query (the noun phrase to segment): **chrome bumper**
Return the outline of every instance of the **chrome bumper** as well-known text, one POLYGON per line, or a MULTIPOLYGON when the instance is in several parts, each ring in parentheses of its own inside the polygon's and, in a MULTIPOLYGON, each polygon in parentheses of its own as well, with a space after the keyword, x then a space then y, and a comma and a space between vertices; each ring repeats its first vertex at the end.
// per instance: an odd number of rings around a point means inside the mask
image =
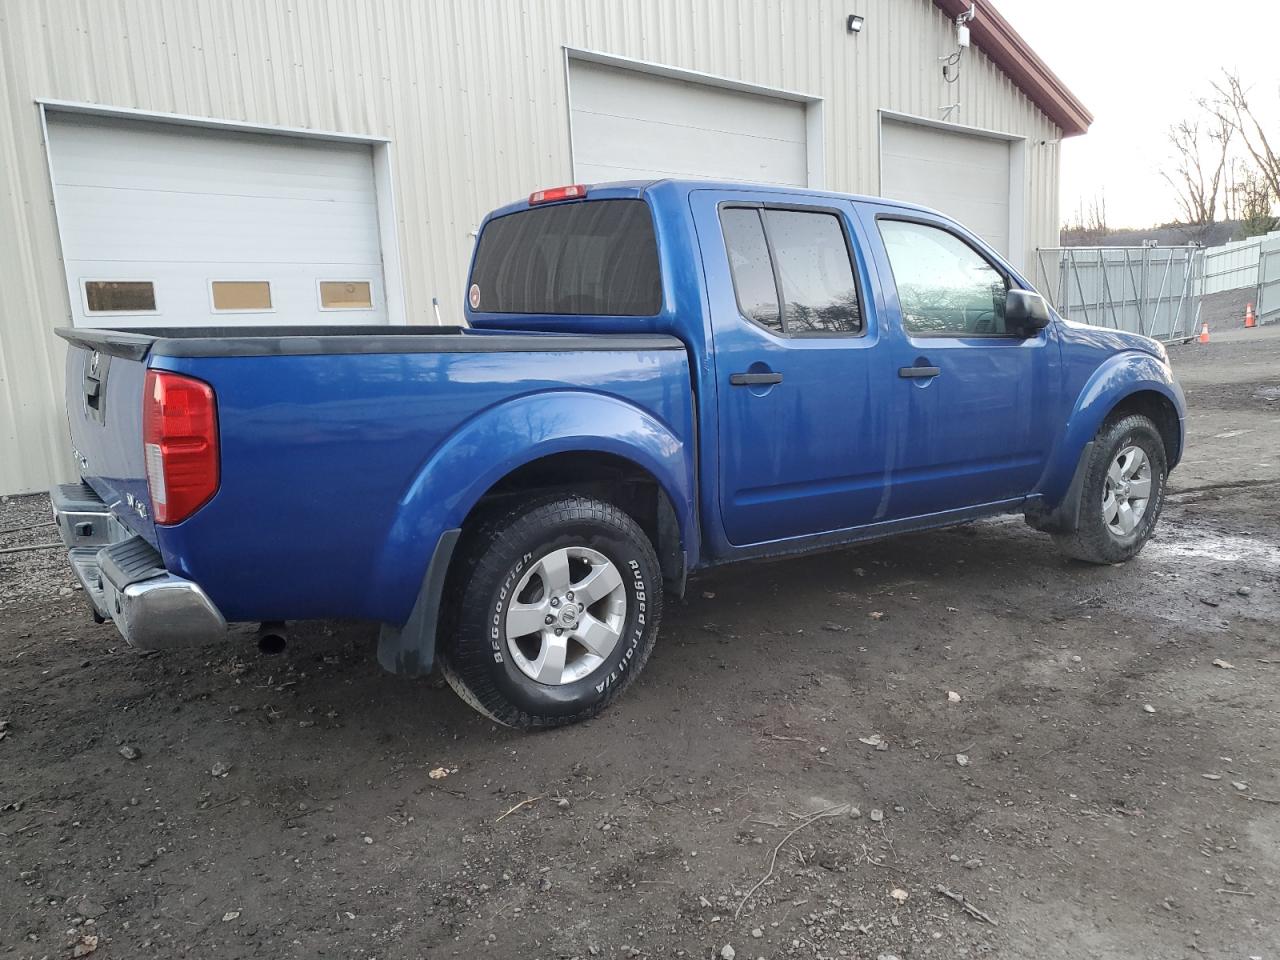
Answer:
POLYGON ((95 618, 101 622, 111 620, 129 645, 148 650, 197 645, 224 637, 228 624, 199 585, 166 572, 161 556, 142 538, 133 534, 114 517, 108 507, 87 484, 59 485, 50 490, 53 515, 62 539, 69 549, 69 561, 93 608, 95 618))

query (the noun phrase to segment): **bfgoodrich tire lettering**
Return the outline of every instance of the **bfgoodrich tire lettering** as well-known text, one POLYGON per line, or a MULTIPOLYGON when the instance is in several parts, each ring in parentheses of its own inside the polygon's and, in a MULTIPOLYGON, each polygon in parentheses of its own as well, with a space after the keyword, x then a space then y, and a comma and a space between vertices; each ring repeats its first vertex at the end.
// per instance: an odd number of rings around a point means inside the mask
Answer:
MULTIPOLYGON (((1167 462, 1162 438, 1154 423, 1143 415, 1131 415, 1104 423, 1097 436, 1086 470, 1081 496, 1078 527, 1074 532, 1054 535, 1055 542, 1064 553, 1079 560, 1101 564, 1117 563, 1130 559, 1141 550, 1151 535, 1162 509, 1167 475, 1167 462), (1104 510, 1116 481, 1109 481, 1109 471, 1118 479, 1124 465, 1132 460, 1125 452, 1137 449, 1145 461, 1144 480, 1148 494, 1141 508, 1141 515, 1127 532, 1122 532, 1127 523, 1108 523, 1104 510)), ((1122 478, 1127 484, 1132 478, 1122 478)))
MULTIPOLYGON (((661 573, 652 545, 632 518, 611 504, 578 496, 564 496, 532 503, 493 517, 467 533, 457 569, 451 573, 448 593, 456 598, 442 634, 441 665, 447 681, 468 704, 502 724, 524 728, 561 726, 594 716, 625 690, 644 666, 653 647, 661 615, 661 573), (535 656, 538 632, 531 626, 534 647, 522 647, 509 638, 508 617, 515 605, 522 614, 534 606, 525 597, 532 588, 535 602, 545 601, 541 566, 545 559, 563 557, 612 571, 619 581, 612 600, 618 626, 616 641, 599 657, 573 641, 576 660, 564 670, 539 673, 546 660, 535 656)), ((547 636, 562 624, 551 615, 564 611, 564 606, 542 610, 548 615, 547 636)), ((572 633, 573 619, 566 614, 565 632, 572 633)))

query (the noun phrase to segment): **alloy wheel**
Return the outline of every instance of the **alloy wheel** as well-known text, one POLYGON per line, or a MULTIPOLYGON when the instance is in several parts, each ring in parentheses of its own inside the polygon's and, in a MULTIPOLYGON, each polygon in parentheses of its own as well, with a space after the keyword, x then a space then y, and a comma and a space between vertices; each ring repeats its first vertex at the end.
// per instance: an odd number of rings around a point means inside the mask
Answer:
POLYGON ((1104 522, 1112 533, 1118 536, 1128 536, 1138 526, 1146 512, 1151 494, 1152 481, 1150 460, 1140 447, 1132 445, 1124 448, 1119 452, 1108 469, 1103 493, 1102 510, 1104 522))
POLYGON ((626 582, 615 564, 602 553, 586 547, 574 546, 554 550, 532 563, 519 582, 505 616, 505 633, 508 651, 515 665, 530 679, 547 685, 563 685, 583 679, 605 662, 620 641, 627 608, 626 582))

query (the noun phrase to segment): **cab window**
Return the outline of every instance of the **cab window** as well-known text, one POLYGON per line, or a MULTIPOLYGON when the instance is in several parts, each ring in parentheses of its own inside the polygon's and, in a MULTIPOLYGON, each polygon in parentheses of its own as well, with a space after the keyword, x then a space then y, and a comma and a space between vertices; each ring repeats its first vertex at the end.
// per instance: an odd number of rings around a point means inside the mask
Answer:
POLYGON ((916 336, 999 336, 1007 334, 1004 309, 1008 286, 1007 278, 970 245, 949 231, 927 224, 902 220, 880 219, 879 228, 893 273, 905 331, 916 336))
POLYGON ((561 203, 514 213, 489 221, 479 237, 471 279, 471 308, 482 312, 563 315, 652 316, 661 310, 662 294, 657 247, 650 209, 643 200, 617 199, 561 203))
POLYGON ((795 337, 861 334, 862 318, 849 247, 839 215, 829 211, 729 206, 721 209, 721 224, 740 312, 744 317, 776 333, 795 337))

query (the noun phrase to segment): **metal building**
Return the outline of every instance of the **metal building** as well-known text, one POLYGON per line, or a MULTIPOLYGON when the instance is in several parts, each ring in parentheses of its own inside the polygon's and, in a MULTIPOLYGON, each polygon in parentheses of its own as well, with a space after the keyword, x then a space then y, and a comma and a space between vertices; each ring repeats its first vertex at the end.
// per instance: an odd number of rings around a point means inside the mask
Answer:
POLYGON ((546 185, 668 175, 727 177, 909 198, 960 217, 1019 265, 1031 267, 1034 248, 1058 242, 1058 142, 1086 130, 1091 117, 986 0, 977 0, 966 48, 954 20, 971 9, 965 0, 342 0, 5 0, 0 12, 0 371, 0 492, 31 491, 72 475, 61 402, 63 349, 52 329, 67 324, 103 326, 457 322, 473 232, 486 210, 546 185))

